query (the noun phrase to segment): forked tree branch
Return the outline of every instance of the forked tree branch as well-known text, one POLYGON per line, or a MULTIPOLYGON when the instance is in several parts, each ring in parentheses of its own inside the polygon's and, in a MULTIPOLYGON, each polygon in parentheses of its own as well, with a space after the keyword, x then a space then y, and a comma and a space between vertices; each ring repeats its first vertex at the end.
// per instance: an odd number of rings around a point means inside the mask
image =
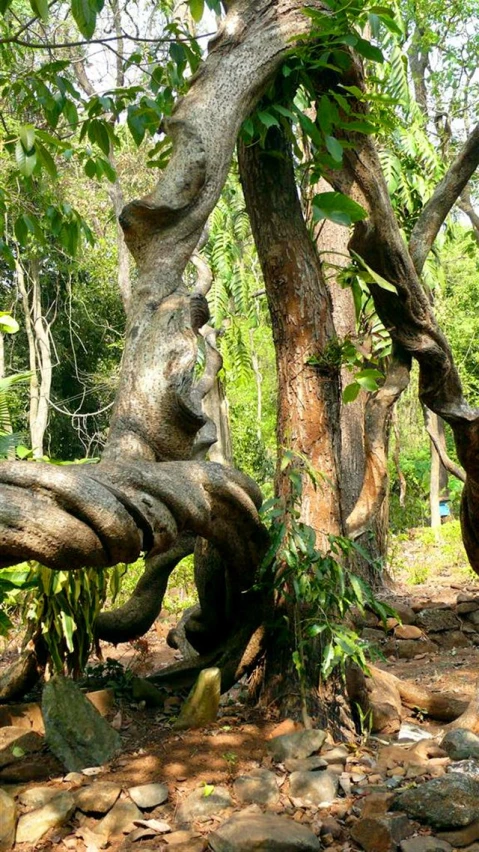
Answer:
POLYGON ((410 254, 416 270, 420 274, 427 256, 445 219, 452 208, 456 203, 471 177, 479 165, 479 123, 471 133, 443 178, 439 183, 430 199, 425 205, 412 231, 409 246, 410 254))

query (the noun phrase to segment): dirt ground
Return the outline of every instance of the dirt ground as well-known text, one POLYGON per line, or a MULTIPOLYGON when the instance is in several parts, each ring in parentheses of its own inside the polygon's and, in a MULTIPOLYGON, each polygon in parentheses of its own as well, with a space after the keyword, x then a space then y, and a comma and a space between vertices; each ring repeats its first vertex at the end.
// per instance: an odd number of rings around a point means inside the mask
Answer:
MULTIPOLYGON (((169 789, 169 802, 148 813, 147 818, 174 822, 176 810, 188 793, 203 784, 231 786, 234 778, 260 766, 272 768, 265 742, 279 720, 264 711, 260 712, 244 703, 245 687, 237 686, 223 699, 217 722, 206 729, 179 733, 171 729, 171 722, 178 710, 184 695, 169 694, 161 711, 148 709, 120 698, 114 712, 115 725, 122 737, 122 753, 109 766, 102 768, 97 776, 99 780, 118 782, 124 789, 149 782, 165 782, 169 789)), ((428 689, 471 696, 479 674, 479 648, 466 648, 419 656, 409 661, 389 660, 379 665, 401 678, 413 681, 428 689)), ((160 619, 142 640, 122 647, 103 646, 103 656, 112 658, 139 676, 145 676, 177 660, 180 655, 166 645, 165 636, 175 619, 170 616, 160 619)), ((407 586, 399 578, 386 594, 388 601, 448 603, 454 602, 459 592, 478 593, 479 584, 468 579, 457 582, 457 576, 445 574, 421 585, 407 586)), ((44 852, 88 851, 88 847, 78 835, 79 822, 74 820, 33 847, 44 852)), ((106 852, 152 852, 168 848, 158 835, 131 842, 128 837, 111 840, 106 852)), ((346 811, 333 805, 328 812, 303 811, 300 816, 285 795, 273 810, 310 824, 329 815, 345 817, 346 811)), ((220 815, 200 825, 182 850, 208 848, 202 841, 225 817, 220 815)), ((75 784, 64 780, 64 770, 53 761, 48 784, 62 790, 75 788, 75 784)), ((410 720, 434 732, 440 727, 411 713, 410 720)), ((344 851, 357 847, 348 837, 346 817, 346 834, 335 847, 344 851)), ((1 667, 6 667, 16 650, 11 645, 2 656, 1 667)), ((374 753, 378 742, 362 743, 362 753, 374 753)), ((94 818, 83 817, 82 826, 94 827, 94 818)), ((21 852, 32 847, 24 844, 15 848, 21 852)), ((351 743, 352 751, 358 746, 351 743)))

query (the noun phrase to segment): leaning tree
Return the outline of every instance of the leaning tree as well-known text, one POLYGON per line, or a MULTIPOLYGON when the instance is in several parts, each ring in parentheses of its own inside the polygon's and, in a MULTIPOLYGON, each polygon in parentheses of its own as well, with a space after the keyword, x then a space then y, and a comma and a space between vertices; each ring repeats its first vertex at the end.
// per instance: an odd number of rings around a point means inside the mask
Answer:
MULTIPOLYGON (((253 583, 268 540, 258 512, 262 497, 253 482, 233 469, 194 459, 211 441, 201 402, 210 388, 219 364, 213 333, 206 328, 207 312, 201 277, 192 295, 183 284, 183 273, 223 188, 243 120, 251 114, 286 59, 296 52, 312 57, 318 100, 326 90, 340 92, 346 104, 335 139, 343 151, 342 162, 325 169, 325 177, 340 193, 353 194, 367 215, 354 226, 351 249, 369 271, 370 288, 378 314, 390 332, 400 365, 418 359, 421 401, 452 425, 460 460, 467 474, 462 506, 463 537, 471 564, 479 569, 479 544, 475 527, 479 497, 477 415, 465 402, 448 343, 438 326, 420 280, 421 267, 442 222, 479 163, 479 128, 474 130, 421 215, 407 248, 394 216, 374 142, 365 128, 369 109, 360 53, 367 53, 367 45, 342 14, 334 37, 337 63, 318 60, 318 49, 331 34, 332 9, 316 0, 307 3, 290 0, 233 0, 207 56, 163 127, 173 142, 173 154, 154 191, 124 208, 119 219, 137 270, 130 305, 120 380, 107 443, 98 466, 68 468, 13 462, 0 463, 0 566, 9 566, 31 558, 52 569, 76 570, 86 566, 105 567, 146 554, 146 571, 128 615, 137 625, 154 588, 155 606, 159 605, 170 571, 195 540, 195 575, 201 608, 186 622, 186 636, 201 654, 197 665, 219 660, 227 686, 255 663, 266 647, 271 658, 276 651, 263 632, 264 603, 253 583), (206 336, 206 369, 200 378, 194 377, 199 330, 206 336)), ((321 346, 332 315, 328 294, 322 290, 317 260, 310 256, 295 199, 287 211, 284 206, 285 191, 294 197, 294 179, 287 141, 272 139, 281 152, 281 179, 275 187, 270 162, 262 161, 259 149, 242 151, 243 182, 257 179, 258 186, 249 189, 252 218, 265 276, 292 276, 284 293, 270 291, 270 301, 286 299, 280 307, 283 320, 293 317, 297 335, 314 331, 321 346), (260 192, 272 193, 274 217, 262 237, 262 213, 268 206, 260 192), (306 281, 311 288, 311 299, 300 291, 306 281), (294 228, 293 246, 288 239, 289 227, 294 228)), ((326 376, 310 365, 297 386, 306 399, 312 388, 327 419, 337 403, 338 365, 326 376)), ((330 434, 332 457, 337 436, 330 434)), ((333 514, 337 508, 332 500, 327 510, 333 514)), ((278 678, 278 665, 270 670, 278 678)))

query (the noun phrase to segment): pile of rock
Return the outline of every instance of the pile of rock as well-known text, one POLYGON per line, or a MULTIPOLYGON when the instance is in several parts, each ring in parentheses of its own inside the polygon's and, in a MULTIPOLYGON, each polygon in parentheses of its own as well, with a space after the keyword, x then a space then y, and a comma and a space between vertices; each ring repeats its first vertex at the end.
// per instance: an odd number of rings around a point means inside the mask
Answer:
POLYGON ((436 652, 440 649, 449 650, 479 645, 479 597, 462 592, 457 595, 456 604, 427 601, 414 603, 410 606, 394 601, 392 603, 400 618, 388 618, 385 627, 374 613, 368 612, 363 616, 358 613, 355 616, 355 623, 363 638, 378 646, 387 658, 392 657, 396 659, 411 659, 421 654, 436 652))

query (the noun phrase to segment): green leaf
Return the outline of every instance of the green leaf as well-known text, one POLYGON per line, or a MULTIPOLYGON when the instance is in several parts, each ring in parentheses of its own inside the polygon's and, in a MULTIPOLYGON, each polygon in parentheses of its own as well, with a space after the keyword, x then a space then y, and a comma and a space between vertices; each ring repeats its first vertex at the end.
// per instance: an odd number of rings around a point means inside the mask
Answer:
POLYGON ((381 288, 390 292, 397 294, 397 288, 369 267, 363 259, 355 252, 351 250, 351 254, 358 263, 366 272, 359 270, 358 276, 367 283, 374 283, 381 288))
POLYGON ((262 124, 266 126, 268 129, 274 126, 279 127, 279 123, 277 118, 269 112, 265 111, 258 111, 258 117, 262 124))
POLYGON ((36 154, 29 155, 26 153, 20 138, 15 145, 15 159, 20 173, 26 177, 30 177, 36 165, 36 154))
POLYGON ((89 158, 85 163, 84 168, 85 174, 91 179, 97 178, 97 163, 93 159, 89 158))
POLYGON ((45 22, 48 21, 49 15, 48 0, 30 0, 30 4, 34 14, 35 15, 45 22))
POLYGON ((93 36, 95 30, 98 7, 97 3, 90 0, 72 0, 71 9, 73 17, 81 34, 88 40, 93 36))
POLYGON ((57 169, 54 161, 50 153, 44 146, 37 142, 36 145, 36 153, 39 161, 41 165, 45 170, 52 178, 56 178, 58 175, 57 169))
POLYGON ((207 797, 211 796, 214 792, 215 788, 215 786, 211 784, 204 783, 203 790, 203 797, 207 797))
POLYGON ((328 192, 317 194, 313 199, 313 218, 315 222, 319 221, 325 218, 342 225, 349 226, 355 222, 363 220, 367 217, 367 213, 361 205, 339 192, 328 192))
POLYGON ((186 62, 186 54, 182 44, 174 42, 170 44, 169 52, 172 59, 178 66, 186 62))
POLYGON ((19 325, 17 322, 8 312, 0 311, 0 332, 10 334, 16 333, 19 329, 19 325))
POLYGON ((23 125, 19 130, 19 136, 25 151, 28 155, 32 151, 35 141, 35 129, 33 125, 23 125))
POLYGON ((105 122, 99 119, 93 119, 89 122, 88 131, 88 136, 91 141, 97 144, 105 155, 108 156, 110 151, 110 138, 107 127, 105 122))
POLYGON ((25 755, 25 751, 19 746, 13 746, 12 749, 12 755, 15 757, 20 758, 24 756, 25 755))
POLYGON ((201 21, 204 11, 204 0, 189 0, 189 5, 192 17, 197 23, 201 21))
POLYGON ((343 152, 343 148, 340 142, 334 137, 329 135, 325 135, 325 139, 326 147, 335 162, 342 163, 343 152))
POLYGON ((355 401, 361 389, 360 383, 353 382, 345 387, 342 393, 342 399, 344 403, 349 403, 355 401))
POLYGON ((357 37, 354 49, 364 57, 372 61, 383 63, 384 57, 381 50, 363 38, 357 37))

